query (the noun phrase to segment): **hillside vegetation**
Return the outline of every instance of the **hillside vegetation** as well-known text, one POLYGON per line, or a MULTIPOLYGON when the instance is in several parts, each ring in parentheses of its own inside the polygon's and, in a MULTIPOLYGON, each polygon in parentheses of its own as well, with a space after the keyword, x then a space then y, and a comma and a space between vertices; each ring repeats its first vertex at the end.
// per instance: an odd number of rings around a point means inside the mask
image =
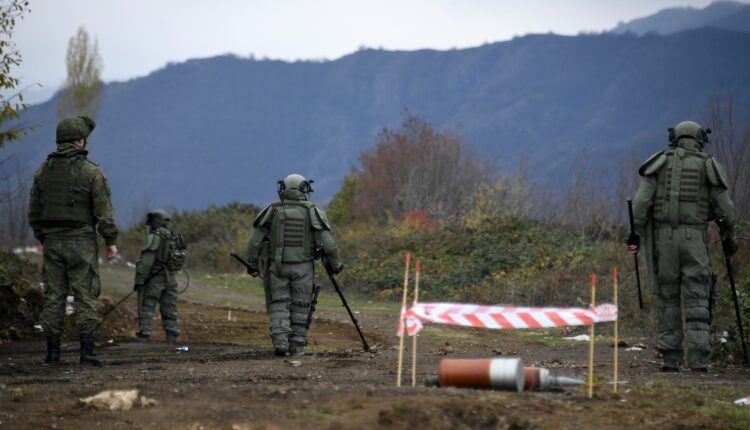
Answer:
MULTIPOLYGON (((531 35, 469 49, 402 52, 366 49, 329 62, 288 62, 224 56, 169 65, 142 78, 105 85, 96 130, 91 137, 91 157, 101 164, 111 183, 118 218, 130 221, 131 208, 146 200, 156 206, 173 206, 183 211, 242 200, 260 205, 275 199, 275 181, 295 171, 316 180, 316 198, 325 202, 341 187, 341 181, 362 150, 372 147, 382 126, 396 126, 405 107, 442 129, 460 130, 481 158, 496 161, 501 170, 514 170, 520 160, 526 160, 528 179, 549 183, 553 189, 570 181, 570 174, 582 160, 597 170, 613 171, 624 156, 642 159, 666 145, 665 129, 686 118, 701 119, 708 99, 716 95, 733 95, 737 108, 747 111, 750 100, 750 34, 706 28, 664 36, 603 34, 571 36, 531 35)), ((29 176, 53 147, 57 97, 24 113, 22 122, 38 126, 20 144, 7 148, 29 176)), ((612 184, 614 178, 606 176, 603 183, 612 184)))

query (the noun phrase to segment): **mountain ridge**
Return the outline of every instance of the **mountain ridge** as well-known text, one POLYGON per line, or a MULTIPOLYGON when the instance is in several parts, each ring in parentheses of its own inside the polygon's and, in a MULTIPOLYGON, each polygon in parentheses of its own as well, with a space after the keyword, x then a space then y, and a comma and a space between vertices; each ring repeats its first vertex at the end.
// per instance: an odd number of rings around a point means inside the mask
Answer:
MULTIPOLYGON (((584 149, 590 164, 609 170, 617 165, 617 158, 634 154, 642 157, 663 147, 665 128, 687 117, 698 119, 711 95, 733 95, 737 106, 749 106, 750 94, 750 34, 714 29, 684 31, 669 36, 604 34, 575 36, 531 35, 468 49, 404 51, 363 50, 329 62, 290 62, 222 56, 171 64, 144 77, 106 85, 91 148, 91 156, 101 164, 109 176, 119 219, 129 218, 131 209, 143 204, 191 209, 237 201, 265 204, 275 198, 275 181, 294 171, 316 180, 318 201, 330 199, 360 151, 373 145, 382 126, 397 126, 405 108, 442 128, 458 129, 483 157, 496 159, 502 170, 513 170, 521 159, 527 160, 530 179, 554 183, 566 179, 584 149), (706 53, 702 61, 694 65, 695 52, 706 53)), ((56 97, 24 113, 23 122, 41 126, 23 142, 6 147, 30 171, 53 149, 56 97)))
POLYGON ((732 1, 716 1, 703 8, 683 7, 668 8, 651 15, 626 22, 620 22, 611 32, 620 34, 630 32, 640 35, 652 32, 662 35, 674 34, 681 31, 690 30, 706 27, 714 27, 727 30, 750 32, 750 4, 732 1))

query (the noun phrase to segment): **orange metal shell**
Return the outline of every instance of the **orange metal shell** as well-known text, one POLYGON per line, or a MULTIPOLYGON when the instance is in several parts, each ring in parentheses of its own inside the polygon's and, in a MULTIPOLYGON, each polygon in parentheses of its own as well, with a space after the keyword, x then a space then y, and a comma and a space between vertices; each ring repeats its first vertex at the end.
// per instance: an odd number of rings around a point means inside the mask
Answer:
POLYGON ((445 359, 440 362, 438 374, 439 382, 440 386, 449 386, 465 388, 480 388, 487 389, 491 388, 490 371, 491 359, 445 359))

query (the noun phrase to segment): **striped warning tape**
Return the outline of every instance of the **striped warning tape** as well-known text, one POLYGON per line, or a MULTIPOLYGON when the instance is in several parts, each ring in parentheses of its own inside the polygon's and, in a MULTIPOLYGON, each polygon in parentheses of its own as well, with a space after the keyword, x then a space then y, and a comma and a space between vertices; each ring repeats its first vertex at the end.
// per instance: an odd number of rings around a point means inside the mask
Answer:
POLYGON ((499 306, 487 306, 468 304, 442 303, 415 303, 412 308, 402 314, 402 320, 406 320, 406 327, 408 335, 414 335, 421 330, 423 322, 485 328, 502 329, 545 328, 584 325, 617 320, 617 308, 611 304, 602 304, 592 309, 578 308, 550 308, 499 306))

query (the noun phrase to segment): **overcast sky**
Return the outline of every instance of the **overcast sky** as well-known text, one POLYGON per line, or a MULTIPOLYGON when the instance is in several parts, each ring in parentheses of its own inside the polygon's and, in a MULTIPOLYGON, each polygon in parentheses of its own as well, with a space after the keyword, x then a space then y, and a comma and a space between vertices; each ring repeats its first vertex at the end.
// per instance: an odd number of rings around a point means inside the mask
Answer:
POLYGON ((18 69, 26 84, 39 83, 44 87, 27 90, 27 98, 34 103, 47 97, 63 83, 66 74, 64 61, 68 40, 81 24, 98 40, 104 64, 103 77, 104 81, 123 80, 145 75, 167 63, 227 53, 279 59, 334 59, 365 46, 404 50, 426 48, 445 49, 475 46, 530 33, 576 34, 582 31, 599 31, 613 28, 617 23, 652 14, 663 8, 687 5, 697 7, 705 7, 711 0, 411 0, 270 0, 266 1, 216 0, 31 0, 31 11, 17 27, 15 40, 23 56, 23 65, 18 69))

